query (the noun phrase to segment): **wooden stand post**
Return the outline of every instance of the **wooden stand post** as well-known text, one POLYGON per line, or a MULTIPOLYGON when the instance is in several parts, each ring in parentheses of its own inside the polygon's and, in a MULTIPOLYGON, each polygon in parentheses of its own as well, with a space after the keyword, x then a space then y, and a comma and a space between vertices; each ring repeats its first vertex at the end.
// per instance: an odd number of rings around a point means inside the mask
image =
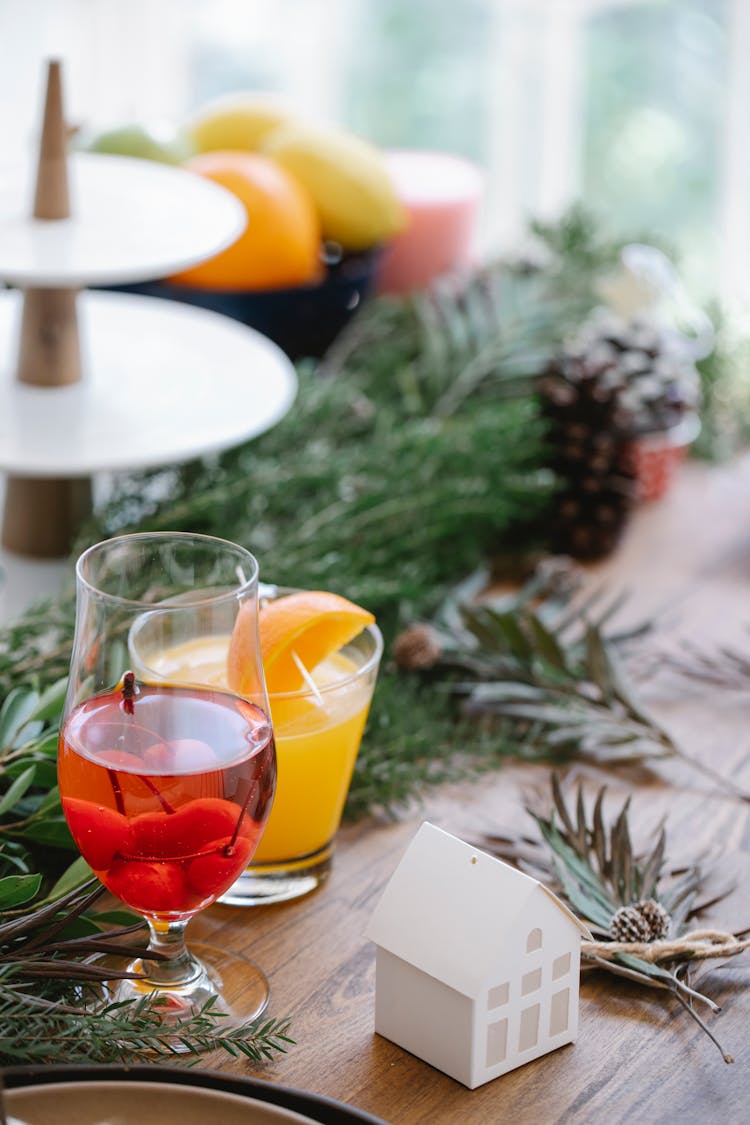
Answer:
POLYGON ((51 60, 48 64, 43 123, 39 151, 33 215, 37 219, 56 220, 71 217, 67 162, 67 132, 64 113, 61 66, 58 60, 51 60))
POLYGON ((66 386, 81 380, 81 365, 76 303, 77 290, 69 288, 32 288, 25 291, 23 305, 17 379, 24 384, 45 387, 66 386))
POLYGON ((7 479, 3 528, 3 544, 8 550, 38 558, 59 558, 69 553, 77 530, 92 508, 92 484, 90 478, 29 478, 12 476, 7 479))
MULTIPOLYGON (((61 557, 69 552, 75 533, 92 506, 92 482, 85 478, 25 478, 12 476, 8 477, 1 543, 10 550, 36 557, 61 557)), ((39 387, 59 387, 73 384, 81 380, 81 362, 75 288, 31 288, 25 291, 17 372, 17 379, 22 383, 39 387)), ((39 152, 33 216, 40 221, 59 221, 71 217, 67 162, 67 134, 64 116, 61 68, 59 61, 49 61, 43 123, 39 152)))

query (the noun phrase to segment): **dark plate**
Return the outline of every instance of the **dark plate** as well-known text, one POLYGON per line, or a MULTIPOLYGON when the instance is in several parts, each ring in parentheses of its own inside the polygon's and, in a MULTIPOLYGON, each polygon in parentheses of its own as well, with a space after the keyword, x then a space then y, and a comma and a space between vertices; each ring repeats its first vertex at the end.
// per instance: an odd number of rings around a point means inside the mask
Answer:
POLYGON ((216 1072, 155 1065, 103 1065, 98 1066, 50 1065, 11 1067, 4 1070, 4 1080, 7 1089, 54 1083, 82 1083, 94 1081, 141 1082, 169 1083, 221 1091, 292 1110, 324 1125, 389 1125, 381 1119, 332 1099, 253 1078, 229 1076, 216 1072))

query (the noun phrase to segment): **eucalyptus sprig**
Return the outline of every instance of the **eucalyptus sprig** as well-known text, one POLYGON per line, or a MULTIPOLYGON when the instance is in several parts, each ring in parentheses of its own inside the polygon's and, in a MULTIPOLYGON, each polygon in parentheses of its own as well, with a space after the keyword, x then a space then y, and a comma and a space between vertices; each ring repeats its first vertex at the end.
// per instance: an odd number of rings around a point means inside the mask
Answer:
MULTIPOLYGON (((53 682, 43 693, 18 686, 7 695, 0 709, 0 911, 14 905, 2 893, 3 875, 8 877, 14 869, 26 879, 31 870, 28 853, 44 855, 48 870, 54 866, 54 858, 58 857, 59 868, 68 863, 65 853, 74 847, 63 816, 58 796, 56 763, 59 721, 65 694, 65 680, 53 682)), ((24 894, 23 888, 32 884, 21 882, 16 891, 17 896, 24 894)), ((37 887, 28 897, 34 897, 37 887)))
POLYGON ((656 651, 646 663, 642 674, 654 675, 661 672, 671 672, 680 677, 712 689, 717 688, 733 691, 744 691, 750 688, 750 643, 746 649, 740 646, 726 644, 717 646, 712 649, 701 646, 688 638, 680 642, 679 647, 674 646, 656 651))
POLYGON ((482 842, 489 850, 549 885, 591 929, 597 940, 582 943, 582 968, 600 969, 654 989, 670 992, 720 1050, 725 1061, 732 1062, 694 1007, 698 1002, 718 1013, 717 1004, 690 985, 690 968, 698 962, 734 956, 750 946, 747 931, 737 934, 695 928, 697 916, 728 894, 727 888, 711 885, 709 873, 699 861, 671 867, 666 860, 667 836, 663 826, 643 852, 633 846, 629 819, 630 797, 608 823, 604 810, 605 786, 598 791, 591 813, 587 810, 582 787, 578 786, 572 806, 566 801, 557 775, 552 776, 552 810, 548 816, 531 811, 541 839, 518 838, 490 835, 482 842))
MULTIPOLYGON (((489 577, 482 573, 463 586, 445 603, 429 632, 433 640, 432 660, 421 662, 433 678, 443 671, 448 689, 460 700, 463 714, 484 720, 493 719, 515 734, 520 756, 559 761, 581 756, 603 763, 619 763, 678 758, 711 779, 714 784, 744 800, 750 799, 743 790, 686 751, 645 707, 627 673, 623 653, 649 626, 618 632, 611 623, 622 604, 622 598, 607 598, 601 589, 585 597, 575 596, 575 586, 560 586, 556 570, 548 564, 518 591, 510 594, 478 596, 489 577)), ((408 652, 408 632, 396 647, 408 652)))

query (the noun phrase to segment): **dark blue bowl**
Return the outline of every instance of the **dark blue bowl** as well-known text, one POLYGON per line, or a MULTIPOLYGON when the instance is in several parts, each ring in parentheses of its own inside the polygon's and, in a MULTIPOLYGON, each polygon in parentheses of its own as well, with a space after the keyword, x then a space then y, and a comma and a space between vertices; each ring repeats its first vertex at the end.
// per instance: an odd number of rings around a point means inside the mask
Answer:
POLYGON ((258 291, 227 291, 200 289, 158 281, 112 287, 121 292, 128 292, 170 299, 205 308, 233 318, 255 329, 276 342, 293 361, 305 357, 320 358, 353 316, 371 291, 380 250, 376 249, 359 254, 344 255, 326 265, 326 275, 319 284, 258 291))

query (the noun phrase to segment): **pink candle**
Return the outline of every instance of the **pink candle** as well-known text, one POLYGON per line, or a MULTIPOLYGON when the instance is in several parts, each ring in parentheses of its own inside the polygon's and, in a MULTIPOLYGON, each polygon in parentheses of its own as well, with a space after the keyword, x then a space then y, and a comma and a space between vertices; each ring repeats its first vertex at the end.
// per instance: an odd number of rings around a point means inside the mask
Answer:
POLYGON ((440 275, 467 268, 471 262, 476 221, 482 188, 482 176, 479 167, 462 158, 441 152, 404 150, 386 153, 388 168, 408 217, 407 225, 385 250, 378 272, 378 288, 381 293, 393 293, 424 288, 440 275))

